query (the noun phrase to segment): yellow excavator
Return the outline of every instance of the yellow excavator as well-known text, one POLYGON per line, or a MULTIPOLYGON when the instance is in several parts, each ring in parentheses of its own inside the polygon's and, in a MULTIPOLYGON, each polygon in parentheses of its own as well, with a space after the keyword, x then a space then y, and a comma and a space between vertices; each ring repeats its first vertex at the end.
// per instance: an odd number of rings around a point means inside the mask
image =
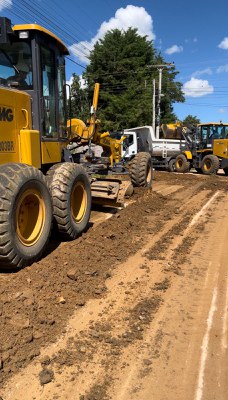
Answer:
MULTIPOLYGON (((73 239, 86 229, 90 217, 91 199, 120 202, 127 190, 132 190, 129 180, 123 181, 117 178, 112 170, 114 164, 119 164, 121 142, 111 141, 107 134, 100 134, 98 142, 109 149, 109 157, 96 159, 90 154, 81 165, 74 161, 74 156, 70 150, 70 143, 84 140, 85 134, 89 140, 98 137, 98 123, 95 112, 92 112, 88 127, 72 119, 67 125, 66 111, 65 58, 69 51, 60 39, 48 30, 36 24, 12 25, 9 19, 0 16, 0 209, 0 268, 9 267, 20 267, 30 264, 41 257, 48 242, 53 221, 60 235, 67 239, 73 239)), ((98 95, 97 88, 94 95, 94 111, 98 95)))

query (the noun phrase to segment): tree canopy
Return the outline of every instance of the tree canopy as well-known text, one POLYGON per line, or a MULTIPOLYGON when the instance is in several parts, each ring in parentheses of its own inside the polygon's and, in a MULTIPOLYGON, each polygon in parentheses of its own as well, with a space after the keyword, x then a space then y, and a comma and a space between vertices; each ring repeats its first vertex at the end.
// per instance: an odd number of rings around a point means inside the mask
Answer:
POLYGON ((189 114, 189 115, 186 116, 182 123, 183 123, 184 126, 189 126, 196 127, 198 123, 199 124, 200 123, 200 119, 195 116, 189 114))
POLYGON ((71 117, 69 118, 75 117, 80 119, 84 121, 86 121, 89 116, 90 104, 89 100, 88 99, 87 90, 82 88, 81 85, 80 81, 80 77, 74 73, 73 74, 73 78, 71 86, 71 106, 68 106, 68 117, 71 117))
MULTIPOLYGON (((158 54, 151 41, 147 41, 147 37, 143 37, 138 34, 136 29, 129 28, 126 32, 117 29, 107 32, 104 38, 98 41, 95 45, 93 50, 90 54, 88 66, 83 74, 83 78, 86 79, 89 98, 92 98, 95 81, 100 83, 100 92, 98 106, 98 116, 102 123, 103 130, 120 130, 142 125, 152 125, 152 109, 153 79, 156 79, 156 100, 158 95, 158 70, 156 65, 165 63, 164 59, 158 54)), ((173 111, 172 103, 177 102, 183 102, 184 98, 181 90, 182 84, 175 81, 177 73, 174 66, 169 68, 164 68, 162 72, 162 85, 161 112, 161 123, 169 123, 174 122, 177 118, 173 111)))

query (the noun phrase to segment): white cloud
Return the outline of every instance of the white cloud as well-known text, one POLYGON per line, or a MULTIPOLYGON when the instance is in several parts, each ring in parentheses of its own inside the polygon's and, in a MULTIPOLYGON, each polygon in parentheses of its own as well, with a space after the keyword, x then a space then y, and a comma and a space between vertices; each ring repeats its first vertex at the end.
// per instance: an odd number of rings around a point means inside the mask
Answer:
POLYGON ((211 68, 205 68, 207 69, 195 71, 192 75, 192 77, 200 76, 202 75, 209 74, 207 75, 212 75, 212 71, 211 68))
POLYGON ((183 47, 182 46, 174 45, 172 46, 171 47, 166 49, 165 52, 166 54, 171 55, 175 53, 179 53, 183 51, 183 47))
POLYGON ((207 80, 205 80, 197 79, 193 77, 183 85, 183 91, 186 97, 200 97, 213 93, 214 89, 212 85, 211 86, 207 80))
POLYGON ((81 76, 83 75, 80 75, 80 85, 82 89, 85 89, 87 86, 86 80, 81 76))
POLYGON ((72 55, 77 58, 81 61, 85 63, 88 63, 88 59, 90 52, 92 49, 95 43, 92 38, 91 42, 83 41, 74 44, 69 47, 69 50, 72 55))
POLYGON ((148 40, 154 40, 156 36, 153 31, 153 21, 152 17, 148 14, 144 7, 140 7, 131 5, 129 5, 125 8, 121 8, 116 11, 115 16, 108 21, 104 21, 101 25, 96 35, 89 41, 84 41, 77 43, 73 44, 69 49, 72 54, 83 62, 88 63, 88 57, 90 52, 93 48, 96 42, 100 39, 102 39, 109 30, 117 29, 125 31, 131 27, 137 29, 140 36, 147 36, 148 40))
POLYGON ((67 84, 66 89, 67 99, 69 99, 70 95, 69 96, 70 91, 69 86, 71 87, 73 81, 73 77, 72 75, 69 81, 66 81, 66 86, 67 84))
POLYGON ((198 42, 198 41, 197 37, 195 37, 192 39, 188 38, 183 41, 188 44, 189 43, 194 43, 198 42))
POLYGON ((219 73, 227 73, 228 71, 228 64, 221 66, 217 68, 216 72, 219 73))
POLYGON ((71 76, 70 80, 66 81, 66 84, 70 86, 72 85, 73 80, 73 76, 71 76))
POLYGON ((6 8, 10 8, 12 5, 12 0, 0 0, 0 11, 1 11, 6 8))
POLYGON ((227 113, 227 109, 223 108, 221 108, 217 111, 219 111, 219 113, 223 114, 227 113))
MULTIPOLYGON (((87 84, 86 86, 86 82, 85 80, 82 76, 81 74, 79 77, 80 86, 82 89, 86 88, 87 84)), ((67 86, 68 84, 71 88, 71 86, 73 82, 73 74, 70 79, 67 81, 66 82, 67 86)), ((67 95, 67 99, 69 99, 69 93, 70 91, 68 86, 66 88, 67 95)))
POLYGON ((225 37, 218 46, 220 48, 226 50, 228 50, 228 37, 225 37))

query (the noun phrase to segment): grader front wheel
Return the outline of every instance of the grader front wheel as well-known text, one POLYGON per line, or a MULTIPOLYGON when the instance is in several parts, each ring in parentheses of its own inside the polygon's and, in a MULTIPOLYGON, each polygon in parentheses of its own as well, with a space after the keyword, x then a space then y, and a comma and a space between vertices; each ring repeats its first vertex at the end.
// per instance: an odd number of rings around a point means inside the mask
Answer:
POLYGON ((0 193, 1 213, 0 236, 0 267, 21 267, 30 264, 40 258, 48 242, 51 230, 52 220, 52 210, 51 197, 42 172, 35 168, 24 164, 11 163, 0 166, 0 193))
POLYGON ((75 239, 79 235, 86 229, 90 217, 91 205, 91 191, 89 178, 86 172, 82 166, 72 163, 65 162, 61 164, 51 167, 47 174, 47 178, 52 197, 54 219, 56 223, 58 231, 63 238, 69 240, 75 239))

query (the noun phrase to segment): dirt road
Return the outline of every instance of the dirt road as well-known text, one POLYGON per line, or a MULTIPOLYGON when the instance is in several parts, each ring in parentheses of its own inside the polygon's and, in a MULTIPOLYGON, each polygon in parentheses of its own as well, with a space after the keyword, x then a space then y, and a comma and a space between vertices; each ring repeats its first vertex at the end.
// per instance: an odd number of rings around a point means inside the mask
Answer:
POLYGON ((1 359, 0 363, 1 395, 3 400, 57 399, 92 400, 189 400, 226 400, 228 391, 227 334, 228 286, 227 263, 228 212, 227 177, 213 176, 168 174, 164 172, 156 174, 153 191, 141 190, 135 194, 133 203, 107 220, 112 210, 107 210, 102 214, 96 211, 92 216, 93 226, 80 238, 73 242, 60 244, 53 239, 49 254, 45 258, 29 267, 15 273, 0 274, 1 359))

